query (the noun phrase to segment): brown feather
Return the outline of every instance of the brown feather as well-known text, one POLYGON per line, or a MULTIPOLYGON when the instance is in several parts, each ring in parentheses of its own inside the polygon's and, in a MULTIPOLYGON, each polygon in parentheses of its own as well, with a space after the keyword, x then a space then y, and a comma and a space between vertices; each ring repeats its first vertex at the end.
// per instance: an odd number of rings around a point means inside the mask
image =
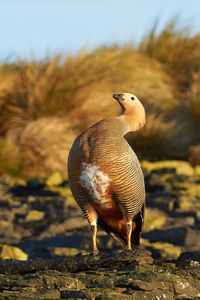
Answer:
POLYGON ((124 137, 127 132, 139 130, 145 124, 145 112, 143 107, 139 100, 134 95, 134 101, 132 101, 133 95, 129 94, 120 94, 121 100, 120 104, 123 108, 123 114, 118 117, 108 118, 99 122, 88 129, 76 138, 69 154, 68 163, 69 184, 75 199, 83 211, 90 224, 97 222, 107 233, 114 237, 123 248, 127 237, 127 223, 132 221, 132 232, 131 239, 132 243, 138 245, 142 226, 142 219, 144 215, 145 192, 144 187, 144 180, 140 164, 134 152, 124 137))

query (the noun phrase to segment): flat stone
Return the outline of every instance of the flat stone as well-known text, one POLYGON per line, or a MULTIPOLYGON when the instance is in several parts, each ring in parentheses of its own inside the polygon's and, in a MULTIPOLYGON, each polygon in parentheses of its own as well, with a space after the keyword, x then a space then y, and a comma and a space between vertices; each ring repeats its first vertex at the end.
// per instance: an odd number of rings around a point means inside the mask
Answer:
POLYGON ((195 251, 193 252, 185 252, 181 253, 179 257, 178 256, 178 261, 181 262, 187 262, 191 263, 189 262, 194 261, 200 262, 200 251, 195 251))
POLYGON ((35 210, 30 210, 27 215, 26 217, 26 221, 38 221, 44 219, 45 213, 46 212, 35 210))
POLYGON ((55 173, 50 174, 47 179, 46 181, 46 185, 49 186, 57 186, 62 184, 63 182, 63 178, 61 174, 62 173, 57 172, 53 172, 55 173))
POLYGON ((200 226, 196 224, 196 226, 179 227, 171 228, 164 230, 155 230, 148 232, 142 234, 142 237, 147 239, 151 242, 156 242, 158 241, 170 243, 179 246, 188 246, 200 247, 200 243, 199 234, 200 226))
POLYGON ((23 260, 21 261, 27 260, 28 256, 28 255, 19 248, 18 247, 4 244, 0 244, 0 259, 10 259, 23 260))

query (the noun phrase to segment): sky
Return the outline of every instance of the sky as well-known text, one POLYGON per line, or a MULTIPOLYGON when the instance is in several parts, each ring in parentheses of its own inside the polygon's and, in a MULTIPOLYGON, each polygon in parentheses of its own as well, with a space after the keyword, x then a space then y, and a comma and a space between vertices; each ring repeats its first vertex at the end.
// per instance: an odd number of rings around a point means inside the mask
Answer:
POLYGON ((41 59, 46 56, 50 56, 57 52, 66 53, 77 53, 86 46, 91 50, 104 45, 110 45, 114 43, 121 45, 128 43, 138 44, 142 39, 151 29, 157 18, 159 19, 158 26, 158 31, 162 29, 170 19, 179 15, 179 22, 180 26, 191 25, 191 30, 193 34, 200 32, 200 0, 118 0, 0 0, 0 61, 9 60, 34 58, 41 59))

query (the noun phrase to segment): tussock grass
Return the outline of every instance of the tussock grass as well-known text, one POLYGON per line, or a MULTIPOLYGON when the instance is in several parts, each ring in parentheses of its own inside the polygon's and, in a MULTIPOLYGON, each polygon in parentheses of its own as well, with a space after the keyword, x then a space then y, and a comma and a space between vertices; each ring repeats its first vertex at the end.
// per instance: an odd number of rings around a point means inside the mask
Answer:
POLYGON ((168 106, 173 106, 173 94, 171 88, 171 79, 162 69, 159 63, 152 62, 151 60, 137 53, 130 47, 126 46, 123 48, 114 47, 109 49, 98 49, 90 54, 83 50, 78 56, 69 55, 62 61, 60 56, 57 56, 48 61, 37 62, 35 61, 29 63, 19 62, 18 70, 12 85, 5 90, 3 95, 0 99, 0 109, 3 112, 0 117, 0 134, 4 134, 11 130, 18 131, 22 130, 27 123, 38 118, 55 115, 60 116, 64 116, 71 112, 71 117, 81 119, 88 127, 88 119, 90 124, 97 119, 91 118, 98 103, 99 109, 97 117, 99 119, 116 113, 117 104, 110 106, 109 99, 116 90, 138 92, 140 98, 145 98, 145 102, 155 106, 164 108, 168 106))
POLYGON ((64 74, 62 68, 59 64, 59 57, 55 57, 48 62, 44 62, 42 63, 33 61, 33 62, 27 64, 22 62, 19 62, 18 70, 12 85, 8 87, 0 101, 1 105, 0 109, 2 112, 0 119, 0 133, 3 134, 10 130, 22 130, 27 123, 41 117, 57 114, 64 109, 67 110, 69 104, 65 100, 65 87, 63 83, 64 74), (59 97, 59 101, 55 100, 59 97))
POLYGON ((89 53, 85 47, 79 54, 55 55, 51 58, 45 58, 41 61, 18 61, 14 64, 4 63, 0 67, 0 160, 4 160, 4 165, 0 170, 0 172, 16 173, 20 168, 25 175, 34 175, 40 172, 65 171, 66 167, 67 153, 76 135, 101 119, 111 116, 115 116, 120 113, 119 105, 112 97, 113 93, 129 92, 137 95, 144 105, 148 115, 147 122, 144 129, 127 138, 141 158, 152 160, 182 158, 186 155, 189 146, 200 143, 200 34, 192 35, 188 27, 180 28, 178 21, 173 19, 166 26, 161 33, 157 34, 157 25, 156 23, 137 48, 129 44, 120 47, 116 45, 108 47, 101 47, 89 53))
POLYGON ((135 133, 130 133, 126 136, 129 143, 133 148, 141 159, 153 161, 168 159, 184 158, 184 153, 187 148, 187 141, 184 141, 181 137, 185 129, 184 123, 177 124, 175 120, 168 120, 168 116, 164 113, 158 114, 154 113, 147 114, 147 119, 146 124, 143 129, 135 133))
POLYGON ((21 150, 20 146, 13 142, 11 139, 7 138, 0 138, 0 174, 9 174, 13 176, 22 175, 21 171, 23 163, 23 153, 21 150))
POLYGON ((47 117, 45 118, 39 118, 36 120, 29 123, 22 131, 20 135, 18 143, 21 148, 24 155, 24 159, 23 164, 24 168, 24 176, 29 177, 34 176, 39 173, 50 173, 54 171, 66 172, 67 168, 67 153, 69 152, 71 145, 75 138, 77 134, 74 130, 71 129, 70 122, 58 117, 47 117))
POLYGON ((188 91, 187 100, 186 104, 185 102, 186 107, 186 111, 188 114, 191 120, 192 121, 198 123, 199 126, 200 124, 200 70, 199 72, 193 75, 193 80, 190 87, 188 91))
POLYGON ((187 146, 193 145, 200 144, 200 72, 196 74, 195 74, 193 78, 193 82, 192 82, 190 87, 187 91, 187 94, 182 101, 178 104, 175 117, 179 120, 180 123, 184 123, 187 124, 186 129, 187 127, 187 131, 183 133, 186 140, 189 138, 190 142, 187 146))
POLYGON ((189 25, 180 29, 179 23, 176 17, 169 22, 160 34, 156 34, 157 28, 157 22, 141 43, 139 47, 139 51, 146 54, 151 57, 157 60, 167 67, 167 71, 173 76, 176 84, 181 92, 185 92, 193 79, 193 73, 200 69, 200 35, 199 33, 193 36, 192 36, 189 25))
POLYGON ((100 49, 91 54, 85 54, 84 63, 84 68, 92 79, 89 85, 87 83, 79 90, 82 97, 77 100, 74 109, 69 113, 70 118, 79 119, 84 124, 83 129, 104 118, 118 114, 120 111, 119 105, 112 98, 112 94, 129 91, 136 94, 148 107, 160 109, 166 109, 175 107, 175 103, 173 95, 171 78, 163 70, 161 65, 138 53, 130 46, 128 45, 122 48, 116 47, 104 50, 105 49, 100 49))

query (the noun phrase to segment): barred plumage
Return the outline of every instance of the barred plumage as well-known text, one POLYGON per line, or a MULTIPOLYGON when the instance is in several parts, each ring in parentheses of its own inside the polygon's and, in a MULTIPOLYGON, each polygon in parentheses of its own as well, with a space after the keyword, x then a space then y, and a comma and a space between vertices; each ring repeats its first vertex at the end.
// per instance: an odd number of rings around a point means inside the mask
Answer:
POLYGON ((127 132, 139 130, 145 123, 145 112, 143 106, 136 96, 126 93, 113 95, 118 101, 122 108, 122 115, 118 117, 108 118, 97 123, 78 136, 74 142, 70 151, 68 161, 68 170, 69 184, 74 197, 91 225, 91 229, 93 242, 93 253, 97 255, 98 251, 96 244, 97 223, 109 234, 115 238, 119 244, 128 249, 131 249, 131 243, 138 245, 144 216, 145 196, 144 180, 140 164, 136 155, 124 137, 127 132))

